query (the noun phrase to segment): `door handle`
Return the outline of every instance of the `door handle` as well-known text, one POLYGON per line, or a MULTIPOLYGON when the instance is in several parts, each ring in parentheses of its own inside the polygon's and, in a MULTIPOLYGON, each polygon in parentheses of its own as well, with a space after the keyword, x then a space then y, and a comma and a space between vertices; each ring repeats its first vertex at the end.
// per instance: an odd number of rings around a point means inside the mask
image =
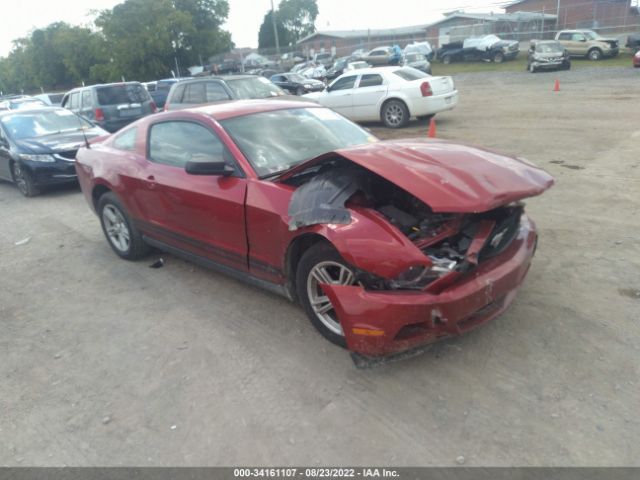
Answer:
POLYGON ((156 188, 157 184, 155 181, 155 177, 153 175, 149 175, 146 179, 145 183, 146 183, 148 189, 152 190, 156 188))

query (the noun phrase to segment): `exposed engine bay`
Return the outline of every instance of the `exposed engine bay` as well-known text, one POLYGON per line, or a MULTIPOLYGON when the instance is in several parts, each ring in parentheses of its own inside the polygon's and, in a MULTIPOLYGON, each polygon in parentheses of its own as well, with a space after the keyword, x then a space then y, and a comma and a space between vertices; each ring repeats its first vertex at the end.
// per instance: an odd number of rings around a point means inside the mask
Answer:
POLYGON ((432 264, 430 268, 419 266, 413 267, 396 279, 386 279, 376 278, 363 272, 363 283, 370 289, 423 289, 428 285, 452 273, 462 274, 474 268, 477 264, 498 254, 508 247, 517 235, 523 210, 523 203, 514 203, 481 213, 435 213, 428 205, 391 182, 364 168, 338 157, 311 167, 286 180, 287 184, 298 186, 289 205, 290 230, 321 223, 347 224, 352 222, 348 207, 359 206, 375 210, 407 237, 422 251, 432 264))

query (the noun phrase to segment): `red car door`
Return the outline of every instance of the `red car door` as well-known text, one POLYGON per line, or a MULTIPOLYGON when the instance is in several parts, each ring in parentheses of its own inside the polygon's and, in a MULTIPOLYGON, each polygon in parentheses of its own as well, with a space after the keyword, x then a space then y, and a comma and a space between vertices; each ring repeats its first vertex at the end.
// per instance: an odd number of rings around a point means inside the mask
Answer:
POLYGON ((139 227, 154 238, 174 247, 243 271, 247 271, 247 249, 244 206, 247 183, 241 170, 234 164, 236 173, 229 176, 195 175, 187 173, 185 169, 187 162, 200 162, 225 161, 232 165, 234 161, 215 132, 207 126, 193 121, 171 120, 151 124, 148 133, 147 159, 141 174, 142 188, 138 189, 138 201, 144 204, 145 218, 139 227))

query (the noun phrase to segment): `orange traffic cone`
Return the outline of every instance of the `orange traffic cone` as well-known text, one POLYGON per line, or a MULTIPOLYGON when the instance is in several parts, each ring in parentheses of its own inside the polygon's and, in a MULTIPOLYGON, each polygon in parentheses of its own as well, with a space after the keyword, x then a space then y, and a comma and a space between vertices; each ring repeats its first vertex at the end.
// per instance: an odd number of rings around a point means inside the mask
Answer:
POLYGON ((436 123, 434 118, 431 118, 428 131, 428 137, 431 138, 435 138, 436 136, 436 123))
POLYGON ((559 92, 560 90, 560 83, 558 79, 556 79, 555 81, 554 90, 552 91, 556 92, 559 92))

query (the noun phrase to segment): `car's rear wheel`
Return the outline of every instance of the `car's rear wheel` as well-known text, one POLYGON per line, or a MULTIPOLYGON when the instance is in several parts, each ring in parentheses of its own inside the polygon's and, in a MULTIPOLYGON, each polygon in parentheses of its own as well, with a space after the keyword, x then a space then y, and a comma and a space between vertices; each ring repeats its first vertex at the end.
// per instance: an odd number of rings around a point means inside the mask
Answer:
POLYGON ((407 106, 400 100, 389 100, 382 107, 381 116, 382 120, 386 127, 391 128, 402 128, 408 124, 410 115, 407 106))
POLYGON ((602 51, 596 47, 588 52, 588 57, 590 60, 595 61, 599 60, 602 56, 602 51))
POLYGON ((329 299, 321 289, 321 284, 350 285, 355 285, 355 274, 353 270, 341 257, 331 245, 324 243, 318 243, 304 253, 298 264, 296 272, 296 291, 301 304, 314 327, 326 338, 333 343, 342 347, 346 347, 346 343, 343 328, 329 299))
POLYGON ((20 192, 26 197, 32 197, 37 195, 41 192, 36 185, 30 172, 22 167, 22 165, 18 162, 12 162, 11 167, 14 182, 20 192))
POLYGON ((128 213, 118 198, 112 193, 106 193, 100 197, 98 204, 98 211, 103 231, 108 242, 111 247, 117 255, 124 259, 131 260, 135 260, 141 258, 147 254, 149 250, 149 246, 145 243, 139 231, 134 226, 128 213))
POLYGON ((450 55, 446 55, 442 58, 442 62, 447 65, 451 63, 452 59, 450 55))

